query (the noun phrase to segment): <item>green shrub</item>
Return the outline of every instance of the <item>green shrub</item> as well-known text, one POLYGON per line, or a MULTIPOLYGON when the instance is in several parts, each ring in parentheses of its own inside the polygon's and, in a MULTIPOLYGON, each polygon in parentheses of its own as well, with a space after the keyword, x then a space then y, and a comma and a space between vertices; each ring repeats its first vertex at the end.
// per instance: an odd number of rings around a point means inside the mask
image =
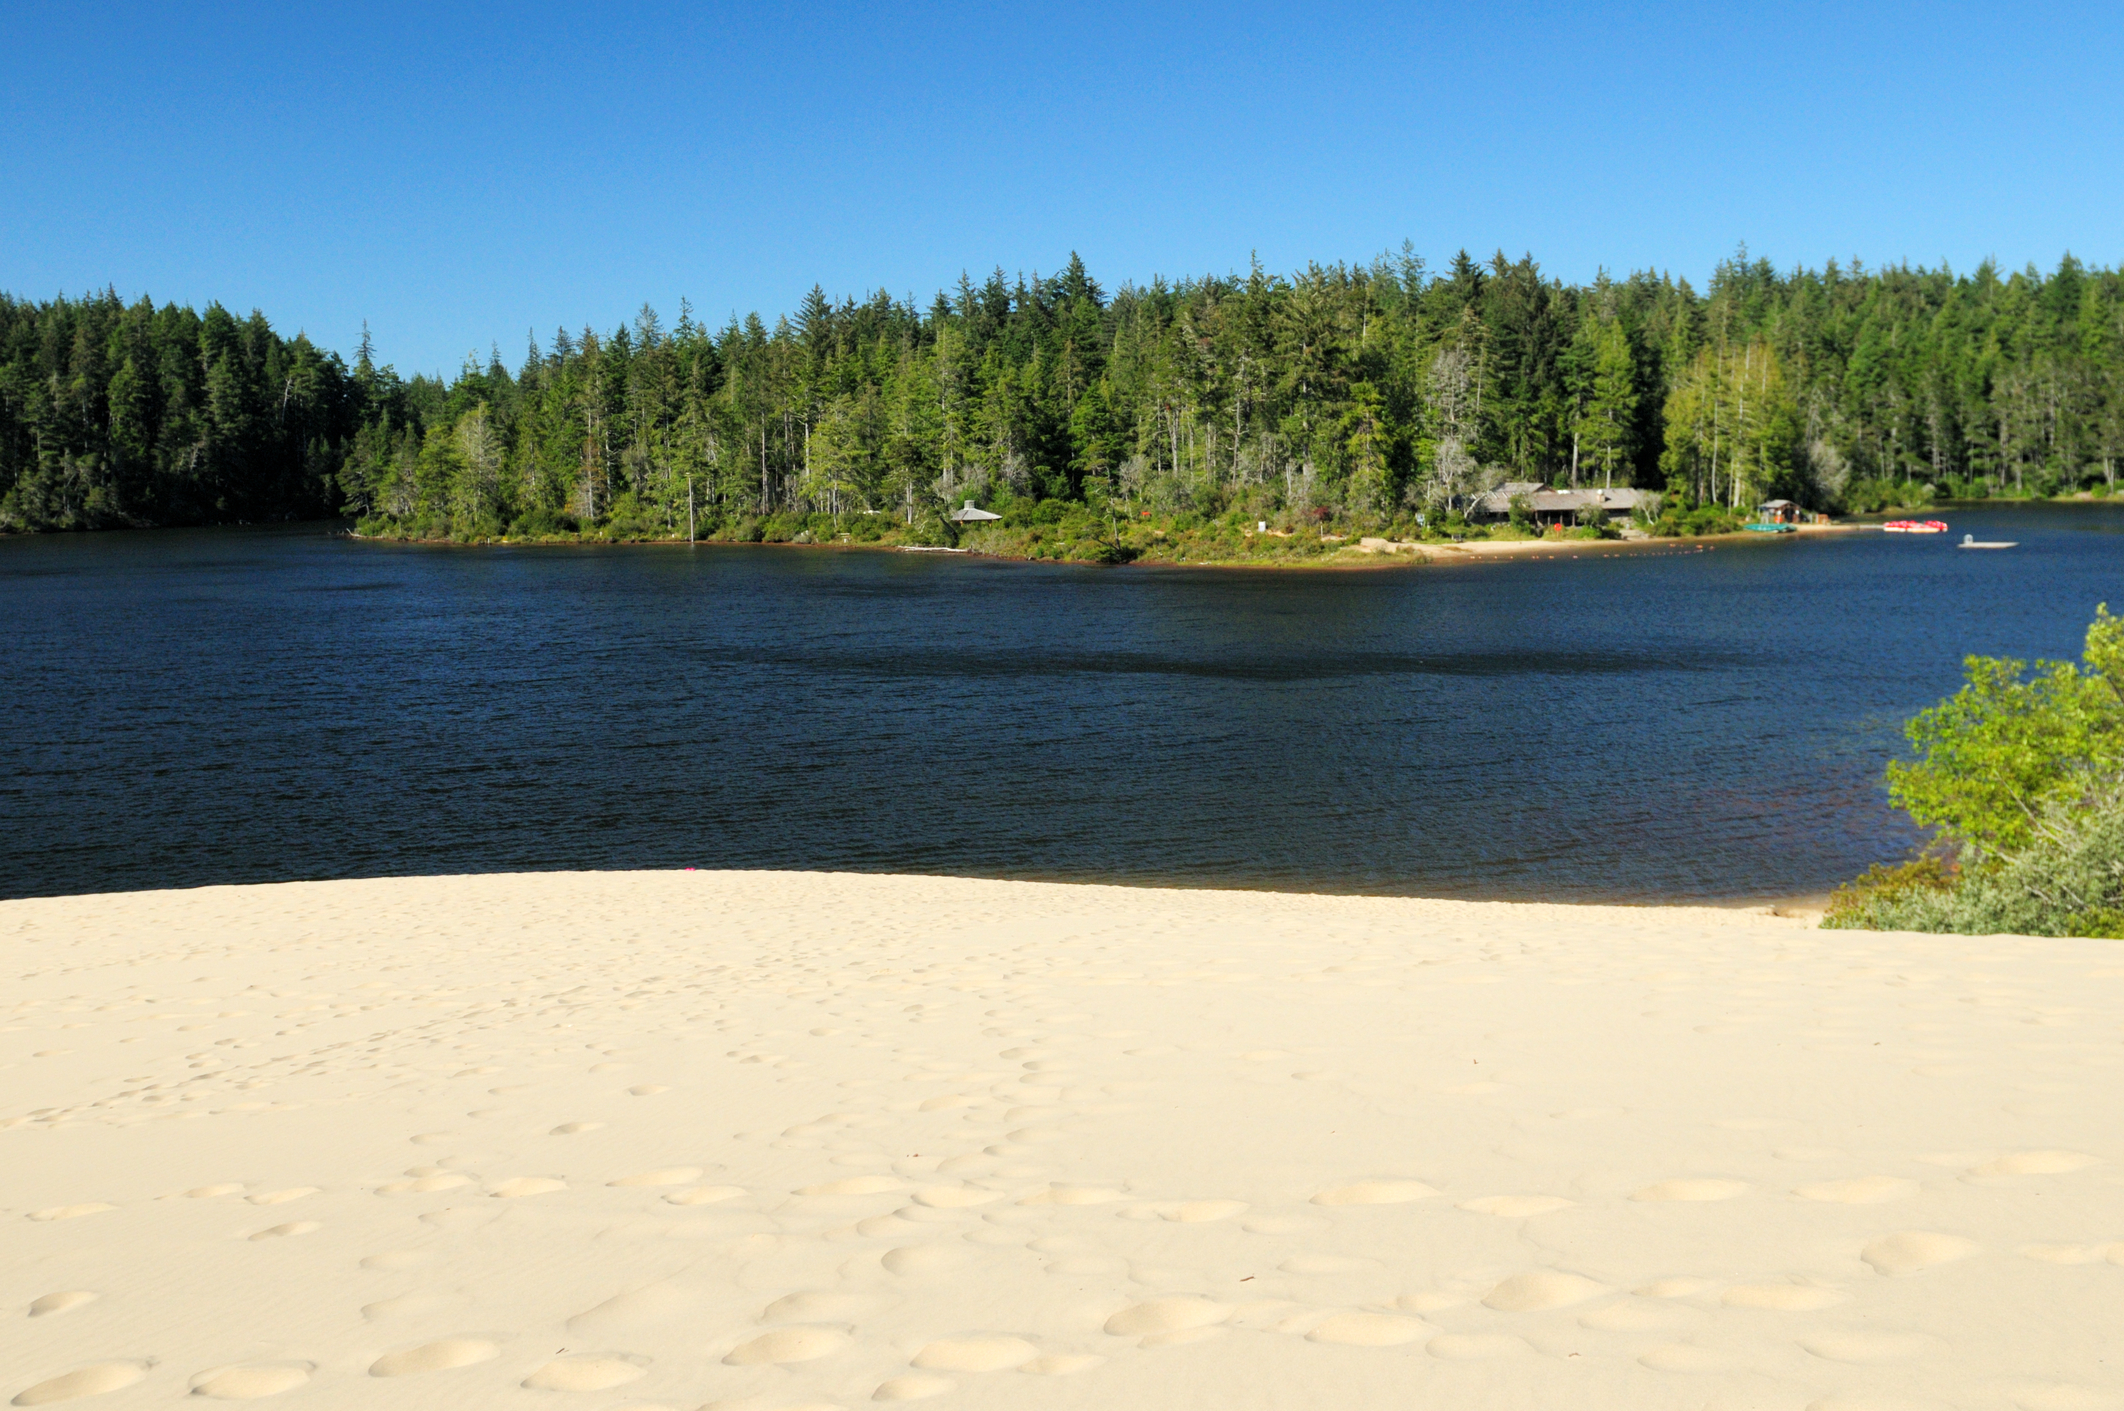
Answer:
POLYGON ((1836 894, 1822 924, 1830 928, 1913 930, 1935 932, 2124 938, 2124 775, 2105 780, 2082 796, 2050 802, 2032 825, 2028 843, 2014 852, 1994 855, 1988 863, 1958 876, 1930 857, 1893 869, 1876 868, 1836 894))
POLYGON ((1891 762, 1887 772, 1891 800, 1956 847, 1979 854, 2019 851, 2032 841, 2033 822, 2048 804, 2083 795, 2088 778, 2109 778, 2124 766, 2124 621, 2100 606, 2087 634, 2082 669, 2069 662, 2039 663, 2032 678, 2021 661, 1975 657, 1965 660, 1965 685, 1951 698, 1914 716, 1904 731, 1921 756, 1913 762, 1891 762))
POLYGON ((460 520, 456 523, 454 537, 458 543, 474 543, 491 541, 503 537, 505 528, 497 513, 489 511, 460 520))
POLYGON ((1920 929, 1903 925, 1903 918, 1915 914, 1918 908, 1936 904, 1938 896, 1951 890, 1957 878, 1951 863, 1934 853, 1898 864, 1876 864, 1860 877, 1833 892, 1822 923, 1825 928, 1874 929, 1920 929))
POLYGON ((927 547, 951 547, 957 544, 957 526, 933 508, 917 514, 913 524, 906 530, 906 542, 912 545, 927 547))
POLYGON ((507 529, 508 537, 533 539, 569 536, 579 533, 579 524, 574 516, 541 506, 526 510, 507 529))
POLYGON ((1877 929, 2124 937, 2124 620, 2111 616, 2104 605, 2088 631, 2082 669, 2071 663, 2041 663, 2031 678, 2019 661, 1971 657, 1965 664, 1966 683, 1955 696, 1915 716, 1905 729, 1920 758, 1888 766, 1890 797, 1919 823, 1931 827, 1957 867, 1923 859, 1896 869, 1875 869, 1837 894, 1823 925, 1877 929))

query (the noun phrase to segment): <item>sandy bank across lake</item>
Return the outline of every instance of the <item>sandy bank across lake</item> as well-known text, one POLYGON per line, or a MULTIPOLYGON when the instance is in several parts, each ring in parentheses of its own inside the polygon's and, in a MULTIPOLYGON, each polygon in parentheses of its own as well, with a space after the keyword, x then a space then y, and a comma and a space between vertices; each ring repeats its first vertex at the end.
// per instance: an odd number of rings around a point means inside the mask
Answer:
POLYGON ((0 1400, 145 1409, 197 1394, 295 1407, 813 1408, 923 1399, 940 1408, 1992 1408, 2049 1411, 2124 1405, 2116 1310, 2124 1306, 2124 950, 2116 942, 1835 933, 1762 912, 1462 903, 813 874, 664 872, 395 879, 0 902, 9 979, 0 1069, 0 1400))

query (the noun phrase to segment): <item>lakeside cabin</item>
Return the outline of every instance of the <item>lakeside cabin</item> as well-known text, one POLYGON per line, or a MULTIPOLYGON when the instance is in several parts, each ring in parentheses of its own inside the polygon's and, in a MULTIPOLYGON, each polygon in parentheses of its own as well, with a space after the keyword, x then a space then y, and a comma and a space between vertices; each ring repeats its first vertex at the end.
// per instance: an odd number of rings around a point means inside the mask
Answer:
POLYGON ((1769 524, 1796 524, 1801 521, 1802 511, 1796 503, 1786 499, 1773 499, 1762 503, 1758 508, 1757 522, 1769 524))
POLYGON ((1570 491, 1554 491, 1537 482, 1509 482, 1475 499, 1466 516, 1473 522, 1502 522, 1510 517, 1513 500, 1524 498, 1532 521, 1542 527, 1578 525, 1591 517, 1587 512, 1597 509, 1604 519, 1629 518, 1646 500, 1647 492, 1629 487, 1570 491))
POLYGON ((967 499, 963 507, 952 512, 949 517, 952 521, 962 524, 993 522, 1002 519, 1001 515, 976 508, 972 499, 967 499))

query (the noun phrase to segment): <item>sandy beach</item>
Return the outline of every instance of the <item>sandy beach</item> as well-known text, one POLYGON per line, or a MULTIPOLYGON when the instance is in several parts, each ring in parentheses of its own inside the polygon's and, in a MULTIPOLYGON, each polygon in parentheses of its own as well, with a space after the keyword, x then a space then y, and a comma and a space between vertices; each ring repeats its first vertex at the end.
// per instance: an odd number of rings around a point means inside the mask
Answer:
POLYGON ((1566 1408, 1865 1411, 1938 1407, 2076 1411, 2124 1405, 2118 1310, 2124 1308, 2123 951, 2116 942, 1824 932, 1765 911, 1481 904, 862 876, 699 871, 460 877, 210 889, 0 902, 10 979, 0 1058, 0 1395, 14 1405, 169 1406, 188 1394, 303 1407, 779 1411, 930 1398, 938 1408, 1566 1408))

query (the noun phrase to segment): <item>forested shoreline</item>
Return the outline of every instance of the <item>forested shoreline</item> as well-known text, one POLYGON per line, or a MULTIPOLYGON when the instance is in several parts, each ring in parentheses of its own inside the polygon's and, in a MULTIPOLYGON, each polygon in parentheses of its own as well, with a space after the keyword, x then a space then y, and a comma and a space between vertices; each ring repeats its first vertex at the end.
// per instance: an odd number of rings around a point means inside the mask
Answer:
POLYGON ((1005 509, 1012 524, 1070 524, 1081 541, 1144 517, 1185 531, 1229 521, 1347 532, 1439 534, 1481 493, 1507 482, 1660 490, 1665 528, 1714 527, 1772 495, 1831 512, 1989 495, 2111 494, 2124 445, 2124 274, 2064 258, 2052 272, 1841 267, 1783 272, 1743 254, 1719 265, 1704 293, 1664 272, 1566 285, 1526 260, 1457 258, 1436 274, 1406 250, 1394 259, 1103 289, 1074 257, 1054 276, 965 278, 925 306, 881 294, 834 303, 818 288, 771 326, 757 314, 710 328, 683 306, 671 327, 646 305, 628 325, 533 340, 512 372, 497 349, 449 378, 401 377, 364 342, 352 360, 212 304, 203 312, 105 294, 39 303, 0 295, 0 529, 39 530, 350 516, 368 533, 414 538, 644 538, 950 540, 949 508, 967 499, 1005 509))

